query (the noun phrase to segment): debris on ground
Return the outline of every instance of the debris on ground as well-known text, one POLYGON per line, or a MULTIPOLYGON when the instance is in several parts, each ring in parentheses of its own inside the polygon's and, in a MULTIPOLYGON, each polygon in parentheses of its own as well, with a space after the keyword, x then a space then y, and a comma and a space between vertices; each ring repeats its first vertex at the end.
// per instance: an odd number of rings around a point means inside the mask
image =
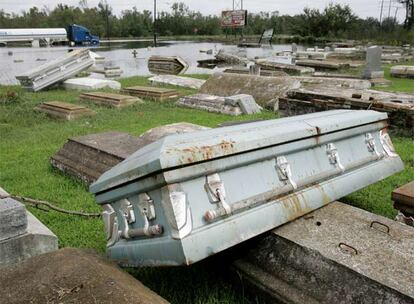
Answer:
POLYGON ((0 297, 4 303, 12 304, 29 303, 48 303, 52 304, 71 303, 81 303, 85 304, 104 303, 147 304, 167 304, 168 302, 159 296, 130 275, 92 250, 65 248, 55 252, 40 255, 30 259, 19 265, 11 267, 2 268, 0 272, 0 297))
POLYGON ((200 89, 201 87, 205 82, 205 80, 188 77, 185 77, 173 75, 158 75, 152 77, 148 79, 151 84, 162 85, 170 85, 187 88, 196 89, 200 89))
POLYGON ((214 95, 204 94, 195 94, 182 97, 175 103, 179 106, 198 109, 205 110, 209 112, 218 113, 236 116, 244 114, 252 114, 260 112, 260 108, 256 103, 254 99, 251 95, 243 94, 226 97, 222 97, 214 95))
POLYGON ((258 59, 260 60, 256 60, 256 64, 260 66, 262 70, 279 71, 283 71, 289 74, 295 75, 312 74, 315 72, 315 69, 310 67, 300 66, 293 64, 289 64, 276 62, 274 61, 270 61, 266 59, 258 59))
POLYGON ((252 95, 256 102, 260 105, 266 105, 267 102, 276 98, 284 96, 290 90, 299 88, 301 86, 300 81, 290 77, 267 77, 252 75, 246 75, 226 73, 216 73, 211 76, 201 88, 199 93, 225 97, 240 94, 245 94, 252 95))
POLYGON ((91 57, 88 49, 79 49, 68 53, 64 56, 50 61, 34 69, 28 71, 15 77, 20 81, 23 88, 35 92, 43 89, 70 78, 91 67, 94 63, 94 61, 91 57))

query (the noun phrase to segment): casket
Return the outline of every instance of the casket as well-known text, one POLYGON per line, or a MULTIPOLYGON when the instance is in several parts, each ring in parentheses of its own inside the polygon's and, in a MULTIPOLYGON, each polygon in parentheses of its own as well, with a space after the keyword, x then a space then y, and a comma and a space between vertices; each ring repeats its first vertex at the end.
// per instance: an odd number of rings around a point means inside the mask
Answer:
POLYGON ((125 267, 189 265, 297 218, 338 199, 389 176, 403 169, 403 163, 395 151, 387 130, 387 114, 371 111, 336 110, 280 119, 257 122, 170 136, 166 137, 144 147, 105 173, 90 188, 102 208, 107 238, 107 252, 109 257, 125 267))

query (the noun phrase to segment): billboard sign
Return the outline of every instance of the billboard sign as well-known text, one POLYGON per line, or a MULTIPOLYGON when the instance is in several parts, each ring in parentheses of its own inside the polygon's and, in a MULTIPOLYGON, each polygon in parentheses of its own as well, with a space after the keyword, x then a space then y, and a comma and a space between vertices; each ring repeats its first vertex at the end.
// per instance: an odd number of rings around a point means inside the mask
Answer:
POLYGON ((243 27, 247 25, 247 10, 236 10, 232 11, 224 11, 222 12, 221 25, 223 27, 233 27, 231 28, 243 27))

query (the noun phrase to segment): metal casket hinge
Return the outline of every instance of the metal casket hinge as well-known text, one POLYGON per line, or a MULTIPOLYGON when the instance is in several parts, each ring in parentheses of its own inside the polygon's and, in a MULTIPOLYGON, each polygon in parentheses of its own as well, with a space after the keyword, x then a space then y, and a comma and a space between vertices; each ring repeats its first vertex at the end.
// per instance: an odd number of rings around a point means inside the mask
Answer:
POLYGON ((329 159, 330 164, 337 166, 341 171, 341 172, 345 172, 345 168, 342 164, 340 158, 339 153, 334 143, 328 143, 326 146, 326 152, 328 156, 328 161, 329 159))
POLYGON ((284 156, 280 156, 276 158, 276 168, 278 176, 280 181, 288 182, 293 188, 294 191, 298 188, 297 183, 293 180, 292 175, 292 173, 290 165, 286 157, 284 156))

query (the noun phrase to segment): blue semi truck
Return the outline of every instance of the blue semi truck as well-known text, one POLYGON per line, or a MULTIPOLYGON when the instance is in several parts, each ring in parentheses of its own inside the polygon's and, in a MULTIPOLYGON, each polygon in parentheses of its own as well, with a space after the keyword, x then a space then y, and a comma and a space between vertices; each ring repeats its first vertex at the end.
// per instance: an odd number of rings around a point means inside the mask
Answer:
POLYGON ((74 25, 69 25, 67 28, 67 37, 69 41, 70 45, 74 46, 77 45, 98 45, 100 41, 98 36, 91 35, 89 30, 85 27, 79 25, 73 24, 74 25))

